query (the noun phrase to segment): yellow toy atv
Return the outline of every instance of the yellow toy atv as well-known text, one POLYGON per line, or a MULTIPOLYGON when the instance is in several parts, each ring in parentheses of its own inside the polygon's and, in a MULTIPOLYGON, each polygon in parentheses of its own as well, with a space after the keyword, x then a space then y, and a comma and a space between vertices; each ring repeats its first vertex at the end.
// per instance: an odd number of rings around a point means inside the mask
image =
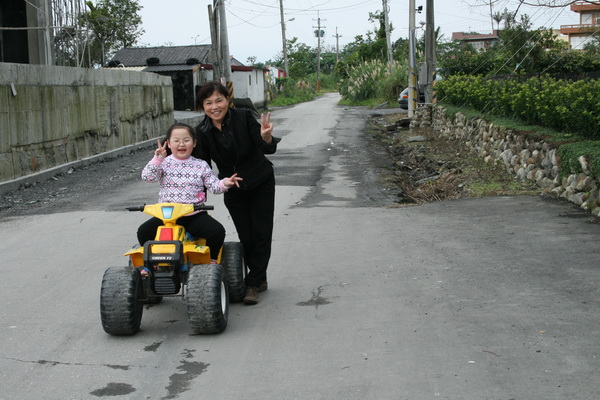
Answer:
POLYGON ((182 297, 186 302, 189 321, 192 331, 198 334, 220 333, 226 328, 228 319, 229 301, 241 301, 245 293, 245 281, 246 269, 243 259, 243 248, 240 242, 225 242, 221 250, 216 264, 210 264, 210 251, 204 239, 191 237, 182 226, 176 224, 177 219, 198 210, 213 210, 213 206, 203 206, 173 203, 161 203, 157 204, 126 208, 130 211, 142 211, 163 221, 163 225, 158 228, 155 240, 146 242, 143 247, 135 247, 126 253, 130 260, 128 267, 111 267, 106 270, 102 282, 100 303, 102 327, 108 333, 114 335, 131 335, 137 333, 140 327, 144 304, 159 304, 163 297, 182 297), (147 276, 142 277, 141 270, 147 271, 147 276))

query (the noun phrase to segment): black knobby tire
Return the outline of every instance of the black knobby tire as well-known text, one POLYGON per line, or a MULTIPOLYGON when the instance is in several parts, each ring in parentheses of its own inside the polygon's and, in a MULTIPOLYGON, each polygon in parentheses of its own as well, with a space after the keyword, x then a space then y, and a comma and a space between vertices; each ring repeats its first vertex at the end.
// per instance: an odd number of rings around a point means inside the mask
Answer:
POLYGON ((192 266, 189 273, 187 284, 187 311, 190 325, 193 332, 197 334, 208 334, 219 333, 225 330, 228 321, 229 301, 229 295, 226 280, 225 272, 222 266, 218 264, 201 264, 192 266))
POLYGON ((242 244, 238 242, 226 242, 223 246, 221 261, 221 264, 225 270, 227 277, 227 281, 230 301, 234 302, 238 302, 242 301, 246 290, 245 280, 246 274, 246 267, 244 261, 244 252, 242 244))
POLYGON ((143 305, 140 299, 144 296, 142 279, 138 270, 130 267, 110 267, 105 272, 102 282, 100 301, 101 318, 103 329, 108 333, 112 335, 132 335, 138 332, 141 322, 143 311, 143 305))

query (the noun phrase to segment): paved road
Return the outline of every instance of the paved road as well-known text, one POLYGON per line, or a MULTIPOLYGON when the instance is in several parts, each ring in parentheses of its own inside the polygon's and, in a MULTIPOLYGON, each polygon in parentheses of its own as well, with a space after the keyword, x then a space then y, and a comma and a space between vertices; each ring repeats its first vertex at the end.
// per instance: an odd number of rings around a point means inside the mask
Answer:
MULTIPOLYGON (((82 210, 35 215, 0 221, 2 257, 0 303, 0 399, 233 399, 237 398, 282 399, 596 399, 600 391, 599 298, 598 238, 600 225, 570 205, 531 197, 503 197, 442 202, 416 207, 396 207, 376 183, 376 170, 381 157, 373 157, 369 138, 361 132, 367 111, 336 106, 337 96, 329 93, 316 101, 272 112, 278 135, 284 136, 277 154, 272 156, 278 175, 275 240, 268 289, 257 306, 231 305, 228 329, 220 336, 190 336, 183 301, 174 298, 144 310, 141 332, 133 337, 112 337, 104 333, 99 322, 99 291, 102 274, 108 266, 126 264, 121 254, 134 242, 135 230, 145 215, 121 211, 124 206, 154 201, 157 191, 153 185, 137 182, 106 196, 93 196, 82 210)), ((219 196, 211 196, 215 216, 225 223, 230 241, 237 237, 219 196)))

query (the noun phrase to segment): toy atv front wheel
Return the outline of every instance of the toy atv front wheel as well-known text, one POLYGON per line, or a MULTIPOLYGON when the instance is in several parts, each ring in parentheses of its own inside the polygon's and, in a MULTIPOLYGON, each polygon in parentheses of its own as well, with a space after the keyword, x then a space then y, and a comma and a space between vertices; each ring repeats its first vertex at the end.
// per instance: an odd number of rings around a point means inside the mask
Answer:
POLYGON ((229 299, 229 294, 226 282, 225 272, 222 266, 218 264, 200 264, 194 266, 190 269, 187 284, 187 311, 190 325, 193 332, 197 334, 205 334, 220 333, 225 330, 228 321, 229 299))
POLYGON ((114 335, 132 335, 138 332, 141 322, 143 310, 143 305, 140 299, 144 296, 144 290, 142 280, 138 270, 130 267, 110 267, 105 272, 102 282, 100 301, 101 317, 102 325, 105 332, 114 335))

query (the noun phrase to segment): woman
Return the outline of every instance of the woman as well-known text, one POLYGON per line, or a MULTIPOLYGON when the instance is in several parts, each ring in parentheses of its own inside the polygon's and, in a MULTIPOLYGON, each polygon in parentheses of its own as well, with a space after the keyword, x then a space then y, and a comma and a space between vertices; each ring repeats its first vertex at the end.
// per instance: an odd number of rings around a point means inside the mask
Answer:
POLYGON ((272 136, 273 125, 270 121, 270 113, 261 116, 260 125, 248 110, 229 108, 228 91, 220 82, 208 82, 199 89, 196 101, 196 109, 205 111, 205 120, 196 127, 198 142, 193 154, 212 165, 213 160, 218 167, 220 179, 237 174, 240 179, 239 186, 228 190, 224 195, 224 202, 232 218, 245 252, 245 257, 249 272, 246 278, 247 291, 243 301, 247 304, 257 304, 259 300, 259 293, 268 289, 267 269, 271 253, 275 192, 275 180, 272 164, 263 154, 274 154, 280 139, 272 136))

